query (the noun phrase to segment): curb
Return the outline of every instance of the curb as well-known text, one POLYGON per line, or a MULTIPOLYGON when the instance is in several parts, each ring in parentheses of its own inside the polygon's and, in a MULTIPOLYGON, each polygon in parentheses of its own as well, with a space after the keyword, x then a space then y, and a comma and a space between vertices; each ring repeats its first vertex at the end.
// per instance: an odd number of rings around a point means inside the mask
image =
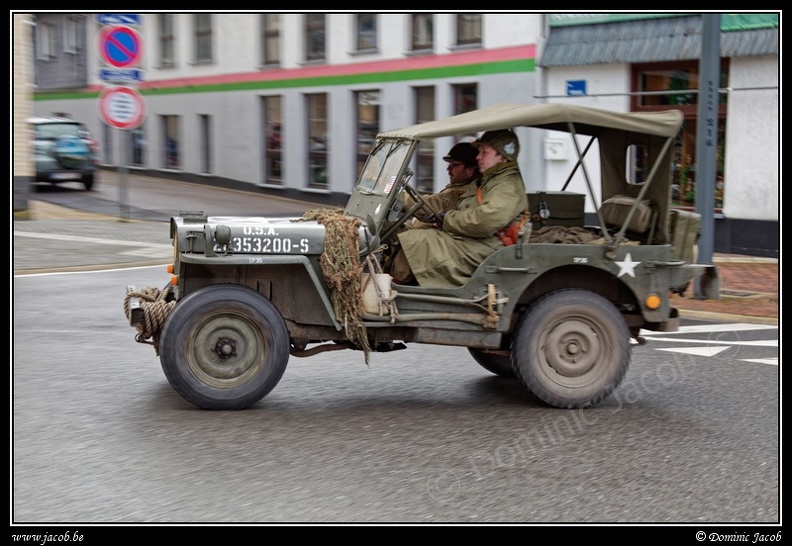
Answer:
POLYGON ((697 319, 719 321, 736 322, 756 324, 778 325, 779 321, 776 317, 764 317, 723 313, 721 312, 713 312, 692 310, 678 309, 680 318, 697 319))

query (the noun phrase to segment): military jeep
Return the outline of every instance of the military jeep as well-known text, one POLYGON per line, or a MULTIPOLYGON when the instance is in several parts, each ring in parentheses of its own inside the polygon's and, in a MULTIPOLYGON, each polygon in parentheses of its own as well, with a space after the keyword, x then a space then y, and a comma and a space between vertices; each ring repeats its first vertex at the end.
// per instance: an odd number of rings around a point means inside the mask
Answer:
POLYGON ((307 357, 334 350, 358 350, 368 354, 403 349, 417 343, 467 347, 473 360, 491 373, 517 379, 542 402, 561 409, 594 406, 618 388, 628 369, 633 345, 645 343, 640 331, 675 331, 679 316, 669 297, 684 293, 696 277, 704 297, 719 298, 720 282, 716 266, 692 263, 701 219, 694 213, 672 210, 670 197, 672 148, 683 118, 677 110, 653 113, 619 113, 563 104, 504 104, 379 134, 345 209, 311 211, 302 218, 223 217, 183 211, 169 223, 174 255, 170 279, 163 289, 128 287, 123 306, 139 342, 153 344, 167 380, 180 395, 201 409, 242 409, 261 401, 280 381, 290 356, 307 357), (483 261, 465 286, 441 288, 394 284, 388 274, 388 260, 397 234, 427 203, 410 183, 411 168, 420 140, 519 127, 566 133, 579 159, 558 189, 528 193, 531 220, 521 229, 517 243, 497 250, 483 261), (585 221, 584 194, 566 190, 574 176, 584 180, 589 198, 598 204, 594 222, 585 221))

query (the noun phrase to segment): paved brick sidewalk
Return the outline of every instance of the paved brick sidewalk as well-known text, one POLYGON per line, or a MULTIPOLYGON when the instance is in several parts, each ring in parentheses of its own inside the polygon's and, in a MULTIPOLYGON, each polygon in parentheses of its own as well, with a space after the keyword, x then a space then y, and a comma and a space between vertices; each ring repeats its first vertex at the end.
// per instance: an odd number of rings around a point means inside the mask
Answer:
POLYGON ((728 255, 716 255, 713 260, 720 270, 722 300, 698 300, 693 297, 692 286, 684 298, 676 296, 672 299, 672 305, 680 310, 682 316, 706 318, 708 314, 722 314, 749 317, 757 321, 772 323, 777 323, 779 319, 779 264, 777 260, 728 255))

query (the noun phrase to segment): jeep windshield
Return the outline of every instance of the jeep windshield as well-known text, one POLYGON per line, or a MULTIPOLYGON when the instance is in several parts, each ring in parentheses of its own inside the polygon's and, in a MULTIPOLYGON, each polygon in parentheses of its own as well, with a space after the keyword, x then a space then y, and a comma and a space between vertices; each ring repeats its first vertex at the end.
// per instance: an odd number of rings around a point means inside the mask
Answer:
POLYGON ((408 140, 378 140, 367 159, 358 184, 358 190, 363 193, 370 193, 389 194, 393 187, 404 165, 411 147, 408 140))
POLYGON ((404 220, 401 210, 401 201, 398 197, 402 189, 407 183, 412 172, 408 167, 417 141, 410 139, 395 139, 377 139, 368 157, 355 188, 345 208, 345 214, 359 218, 364 221, 371 236, 371 249, 377 247, 381 239, 379 236, 387 224, 393 224, 400 216, 404 220))

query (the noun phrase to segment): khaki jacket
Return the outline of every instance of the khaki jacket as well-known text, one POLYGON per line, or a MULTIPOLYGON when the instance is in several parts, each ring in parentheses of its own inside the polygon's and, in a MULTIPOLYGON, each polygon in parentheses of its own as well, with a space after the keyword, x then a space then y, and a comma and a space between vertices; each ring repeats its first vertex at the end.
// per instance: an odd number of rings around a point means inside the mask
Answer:
POLYGON ((527 198, 524 184, 516 162, 498 163, 483 174, 482 183, 469 185, 461 195, 454 209, 446 213, 442 229, 406 230, 397 236, 413 274, 421 286, 434 287, 456 287, 465 284, 481 262, 494 251, 505 246, 495 233, 520 216, 527 207, 527 198), (476 195, 480 184, 481 198, 476 195))

